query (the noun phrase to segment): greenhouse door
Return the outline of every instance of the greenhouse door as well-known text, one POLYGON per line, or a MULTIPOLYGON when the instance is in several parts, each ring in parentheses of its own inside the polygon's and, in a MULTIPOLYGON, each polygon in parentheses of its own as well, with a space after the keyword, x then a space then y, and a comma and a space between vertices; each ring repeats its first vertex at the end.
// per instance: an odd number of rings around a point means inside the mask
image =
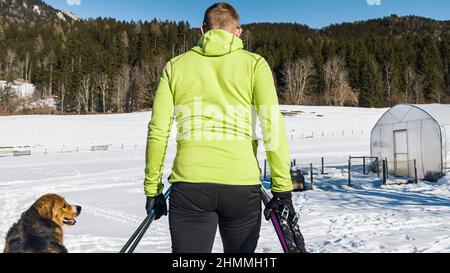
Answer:
POLYGON ((395 176, 404 177, 409 176, 408 147, 408 137, 407 130, 402 130, 398 131, 394 131, 394 156, 395 160, 394 164, 395 170, 395 176))

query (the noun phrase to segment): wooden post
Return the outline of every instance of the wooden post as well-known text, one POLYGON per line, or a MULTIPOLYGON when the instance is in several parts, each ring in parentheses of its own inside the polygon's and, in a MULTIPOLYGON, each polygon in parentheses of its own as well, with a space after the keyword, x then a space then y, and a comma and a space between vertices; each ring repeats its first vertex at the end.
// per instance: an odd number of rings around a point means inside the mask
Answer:
POLYGON ((324 175, 325 174, 324 169, 324 157, 322 157, 321 160, 321 174, 324 175))
POLYGON ((382 162, 383 179, 383 185, 386 185, 387 183, 387 162, 388 161, 384 160, 382 162))
POLYGON ((418 184, 418 177, 417 166, 417 162, 415 158, 414 161, 414 166, 415 180, 415 184, 418 184))
POLYGON ((351 158, 350 156, 348 163, 348 186, 351 187, 352 187, 351 178, 351 170, 352 172, 351 163, 351 158))
POLYGON ((366 174, 366 158, 367 157, 363 156, 363 171, 364 177, 366 174))
POLYGON ((377 165, 377 173, 379 179, 380 177, 380 169, 379 158, 376 159, 377 165))
POLYGON ((314 182, 313 171, 313 165, 311 162, 310 167, 310 172, 311 186, 311 190, 314 190, 314 185, 313 187, 314 182))
POLYGON ((389 159, 385 158, 385 162, 386 176, 387 180, 389 177, 389 169, 388 160, 389 159))

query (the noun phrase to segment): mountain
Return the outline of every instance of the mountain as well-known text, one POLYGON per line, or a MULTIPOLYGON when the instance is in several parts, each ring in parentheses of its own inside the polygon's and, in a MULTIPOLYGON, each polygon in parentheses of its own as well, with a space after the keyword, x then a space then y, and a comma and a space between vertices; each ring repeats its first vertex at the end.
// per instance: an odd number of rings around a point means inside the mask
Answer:
POLYGON ((0 20, 4 20, 8 22, 26 22, 40 20, 77 20, 78 18, 73 14, 69 12, 59 10, 52 7, 41 0, 0 0, 0 20))
POLYGON ((320 32, 328 35, 342 37, 359 37, 361 33, 385 36, 393 35, 394 36, 403 36, 408 34, 417 35, 430 34, 436 37, 441 36, 450 35, 450 21, 443 21, 417 16, 403 16, 391 15, 384 18, 338 24, 331 25, 320 30, 320 32))
MULTIPOLYGON (((330 105, 357 105, 367 107, 385 107, 400 103, 450 103, 450 21, 442 21, 416 16, 399 16, 393 15, 384 18, 331 25, 320 30, 293 23, 260 23, 243 25, 243 39, 246 49, 264 56, 273 70, 281 102, 285 104, 330 105)), ((131 112, 149 108, 153 105, 154 95, 163 67, 168 60, 189 50, 200 38, 200 29, 192 28, 187 22, 159 21, 122 21, 111 18, 99 18, 84 20, 69 20, 72 15, 53 8, 40 0, 0 0, 0 78, 9 81, 23 79, 36 85, 36 96, 43 99, 54 98, 60 112, 131 112)), ((0 113, 15 113, 20 103, 11 98, 0 98, 0 113)))

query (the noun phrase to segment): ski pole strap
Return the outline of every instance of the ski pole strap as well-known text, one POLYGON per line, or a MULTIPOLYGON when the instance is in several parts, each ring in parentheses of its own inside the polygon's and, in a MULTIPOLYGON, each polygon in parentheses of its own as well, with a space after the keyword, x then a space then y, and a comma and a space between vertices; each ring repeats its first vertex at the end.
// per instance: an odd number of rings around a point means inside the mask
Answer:
MULTIPOLYGON (((154 208, 151 212, 144 220, 139 226, 124 246, 120 251, 119 253, 133 253, 136 248, 144 236, 151 224, 153 222, 157 211, 154 208)), ((172 190, 172 185, 164 194, 164 196, 167 202, 167 200, 172 190)))

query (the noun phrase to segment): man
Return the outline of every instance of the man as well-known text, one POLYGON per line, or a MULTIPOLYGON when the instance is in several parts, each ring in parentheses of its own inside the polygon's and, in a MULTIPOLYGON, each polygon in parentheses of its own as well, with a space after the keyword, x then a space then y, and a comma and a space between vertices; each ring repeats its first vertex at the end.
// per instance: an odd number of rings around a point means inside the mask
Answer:
POLYGON ((292 185, 290 174, 290 156, 284 122, 280 112, 272 72, 264 58, 244 50, 241 36, 240 17, 234 7, 226 3, 217 3, 207 9, 201 30, 203 35, 197 46, 190 51, 171 60, 166 66, 156 93, 152 117, 149 127, 146 162, 145 192, 147 196, 146 208, 149 213, 153 208, 158 211, 157 219, 167 214, 166 202, 162 193, 163 189, 162 179, 165 155, 173 120, 176 119, 178 127, 177 152, 169 182, 174 186, 169 200, 170 206, 169 219, 173 253, 211 253, 218 225, 225 253, 251 253, 255 251, 259 237, 261 222, 260 176, 261 172, 257 159, 257 140, 255 136, 255 110, 259 115, 266 151, 271 169, 273 202, 280 201, 291 208, 294 215, 291 197, 292 185))

